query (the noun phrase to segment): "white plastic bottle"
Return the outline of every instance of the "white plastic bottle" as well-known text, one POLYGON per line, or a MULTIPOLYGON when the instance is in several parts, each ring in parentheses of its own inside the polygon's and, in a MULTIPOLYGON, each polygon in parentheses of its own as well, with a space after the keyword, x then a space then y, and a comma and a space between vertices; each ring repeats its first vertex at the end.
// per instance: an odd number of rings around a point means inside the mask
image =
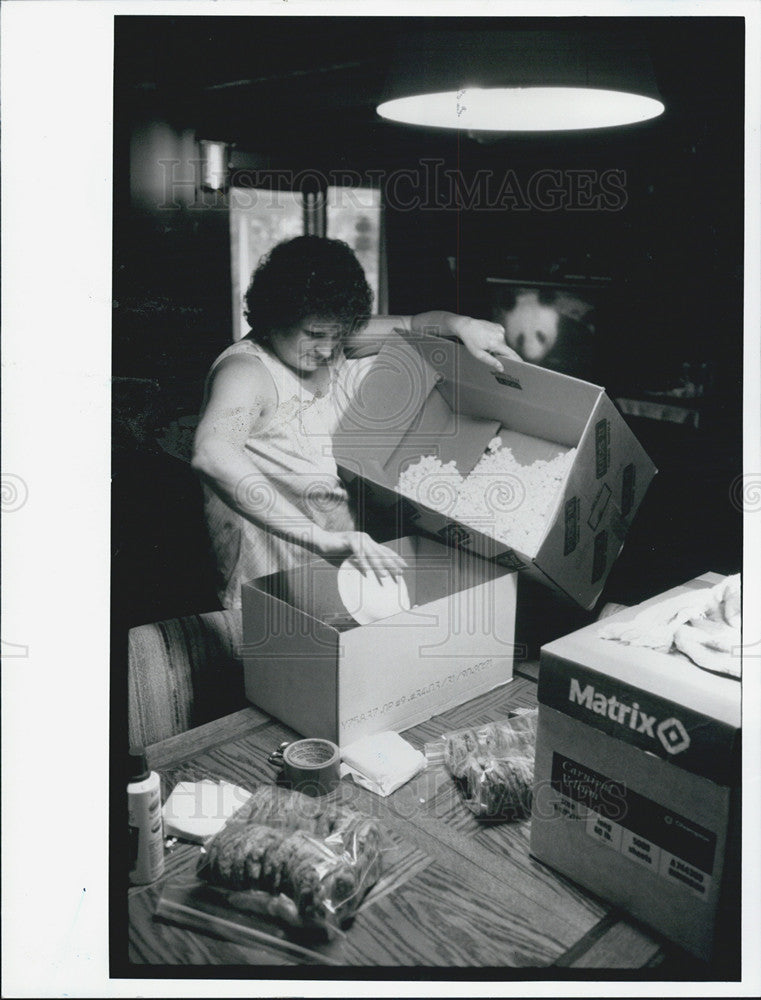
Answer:
POLYGON ((134 884, 148 884, 162 876, 164 869, 163 823, 161 809, 160 776, 149 770, 145 753, 141 751, 130 751, 129 781, 127 786, 128 802, 130 866, 130 881, 134 884))

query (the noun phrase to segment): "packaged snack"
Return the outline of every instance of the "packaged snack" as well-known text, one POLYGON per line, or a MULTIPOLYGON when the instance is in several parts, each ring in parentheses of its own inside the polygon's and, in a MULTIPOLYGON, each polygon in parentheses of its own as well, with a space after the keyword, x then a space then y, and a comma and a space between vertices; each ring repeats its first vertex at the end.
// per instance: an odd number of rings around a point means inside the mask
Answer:
POLYGON ((347 806, 320 801, 305 794, 263 784, 206 845, 198 864, 197 875, 212 885, 232 891, 229 900, 236 908, 269 913, 296 927, 319 928, 332 937, 351 918, 365 895, 378 879, 381 871, 381 833, 376 821, 347 806))
POLYGON ((428 744, 426 754, 431 760, 438 752, 448 771, 460 784, 466 805, 479 818, 495 820, 514 820, 525 819, 530 815, 538 709, 522 709, 506 720, 492 722, 480 727, 461 730, 445 734, 437 744, 428 744))

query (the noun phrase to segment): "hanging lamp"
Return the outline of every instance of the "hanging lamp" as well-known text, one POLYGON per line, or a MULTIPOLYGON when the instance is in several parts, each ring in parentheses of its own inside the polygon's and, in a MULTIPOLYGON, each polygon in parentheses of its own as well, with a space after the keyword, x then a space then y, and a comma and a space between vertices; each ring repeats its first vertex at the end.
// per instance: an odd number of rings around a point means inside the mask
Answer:
POLYGON ((398 123, 471 132, 537 132, 597 129, 633 124, 653 119, 665 111, 644 39, 639 31, 631 28, 603 29, 582 27, 539 29, 515 27, 503 28, 496 24, 490 31, 451 28, 412 33, 399 42, 377 113, 384 119, 398 123))

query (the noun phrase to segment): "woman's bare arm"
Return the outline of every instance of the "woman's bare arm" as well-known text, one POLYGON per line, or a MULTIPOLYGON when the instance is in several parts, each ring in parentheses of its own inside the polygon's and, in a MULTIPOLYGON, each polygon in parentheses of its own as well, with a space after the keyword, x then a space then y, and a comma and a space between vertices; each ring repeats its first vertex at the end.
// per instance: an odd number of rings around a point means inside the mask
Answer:
POLYGON ((224 500, 231 508, 257 525, 327 558, 353 556, 362 572, 374 572, 379 578, 387 574, 398 575, 406 564, 400 555, 376 542, 366 533, 356 531, 332 532, 320 527, 278 491, 270 480, 259 472, 245 448, 247 439, 265 427, 277 402, 276 390, 269 374, 259 360, 232 356, 221 363, 212 377, 209 399, 197 427, 191 464, 194 469, 224 500))
POLYGON ((357 358, 377 354, 390 333, 398 327, 411 332, 459 339, 478 360, 494 370, 501 371, 502 366, 498 359, 500 355, 513 360, 520 360, 519 356, 505 344, 503 327, 498 324, 445 311, 431 311, 413 316, 373 316, 362 330, 351 334, 344 347, 348 357, 357 358))
POLYGON ((258 359, 234 356, 223 361, 213 374, 208 401, 196 431, 191 465, 220 495, 230 507, 254 523, 313 550, 316 525, 276 490, 268 479, 259 472, 245 448, 246 440, 264 427, 277 399, 271 377, 258 359))

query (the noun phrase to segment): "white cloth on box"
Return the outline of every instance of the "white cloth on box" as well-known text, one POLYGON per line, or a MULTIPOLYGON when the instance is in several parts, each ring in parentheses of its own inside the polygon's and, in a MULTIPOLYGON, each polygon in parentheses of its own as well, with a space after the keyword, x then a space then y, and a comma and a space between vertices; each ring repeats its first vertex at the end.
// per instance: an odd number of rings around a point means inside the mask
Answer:
POLYGON ((341 750, 342 763, 341 772, 342 777, 350 774, 357 783, 379 795, 386 796, 398 789, 426 767, 426 757, 395 732, 387 731, 362 738, 341 750))
POLYGON ((194 842, 201 843, 221 830, 227 820, 250 798, 251 793, 231 783, 207 779, 196 782, 181 782, 176 785, 167 799, 162 811, 165 836, 174 836, 194 842))
POLYGON ((644 647, 667 652, 681 652, 703 669, 737 678, 741 676, 741 660, 739 654, 741 643, 741 605, 740 574, 725 578, 713 587, 677 596, 646 608, 629 621, 606 620, 597 633, 601 638, 615 640, 628 645, 644 647))

